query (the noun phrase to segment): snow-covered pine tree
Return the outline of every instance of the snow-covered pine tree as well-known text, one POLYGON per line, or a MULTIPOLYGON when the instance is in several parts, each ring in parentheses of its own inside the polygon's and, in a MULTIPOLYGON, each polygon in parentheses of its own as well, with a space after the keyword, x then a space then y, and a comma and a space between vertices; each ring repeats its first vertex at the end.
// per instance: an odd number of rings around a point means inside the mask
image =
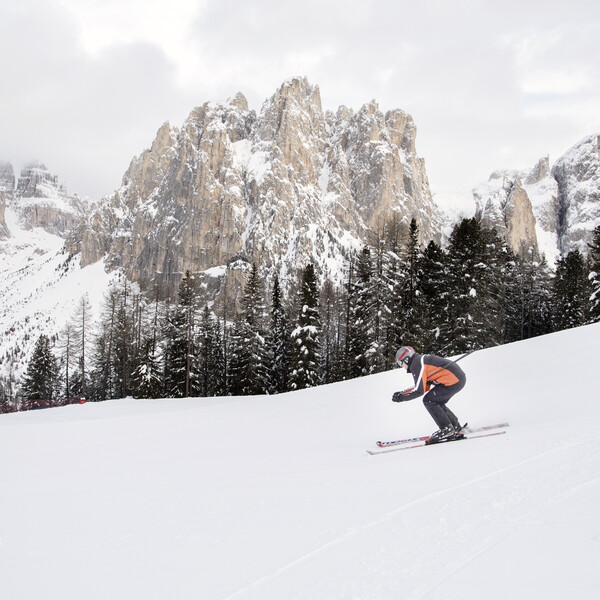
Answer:
POLYGON ((228 376, 228 384, 229 392, 235 395, 253 395, 269 393, 269 379, 267 369, 267 356, 265 322, 266 318, 266 307, 264 295, 264 288, 257 268, 254 264, 245 285, 241 306, 241 313, 236 316, 229 346, 230 360, 228 376))
POLYGON ((344 303, 342 298, 329 279, 326 279, 321 290, 319 306, 321 325, 321 379, 323 383, 330 383, 344 379, 343 366, 344 366, 343 353, 342 333, 344 329, 343 307, 344 303))
POLYGON ((151 335, 146 335, 144 338, 138 350, 136 362, 136 366, 131 375, 131 385, 132 393, 135 398, 157 398, 161 397, 164 391, 161 362, 156 350, 158 350, 151 335))
POLYGON ((593 230, 592 239, 588 245, 589 249, 590 271, 589 277, 591 290, 590 301, 590 309, 589 316, 590 322, 596 322, 600 321, 600 225, 593 230))
POLYGON ((121 398, 128 396, 131 392, 130 381, 130 377, 132 369, 132 359, 134 355, 133 349, 132 326, 132 321, 127 302, 127 294, 119 293, 119 301, 116 313, 115 330, 113 336, 113 350, 115 383, 116 389, 116 397, 121 398))
POLYGON ((550 332, 552 328, 551 301, 552 277, 544 257, 539 258, 532 248, 528 253, 517 256, 509 252, 509 258, 506 263, 506 283, 503 295, 505 310, 505 319, 503 343, 507 343, 532 337, 550 332))
POLYGON ((579 249, 571 250, 565 257, 558 258, 553 285, 553 300, 554 330, 561 330, 579 326, 587 322, 589 311, 590 286, 589 271, 584 258, 579 249))
POLYGON ((408 343, 422 349, 426 332, 424 328, 425 312, 426 307, 424 306, 419 285, 423 278, 420 269, 422 265, 421 258, 421 251, 419 245, 419 231, 416 219, 412 218, 410 224, 408 233, 402 253, 403 260, 401 264, 399 285, 397 286, 400 302, 400 317, 399 322, 402 326, 401 335, 404 344, 408 343))
POLYGON ((119 294, 115 288, 110 288, 104 298, 99 321, 97 328, 97 332, 94 338, 90 374, 91 383, 86 388, 86 398, 96 402, 116 397, 116 392, 114 369, 114 341, 116 325, 116 318, 119 301, 119 294))
POLYGON ((267 339, 267 346, 269 381, 269 393, 275 394, 284 392, 289 389, 290 336, 288 319, 283 304, 283 299, 278 274, 274 274, 273 287, 271 294, 271 316, 270 329, 267 339))
POLYGON ((495 229, 482 227, 481 232, 484 244, 484 256, 483 260, 485 267, 482 271, 482 277, 479 283, 478 292, 477 314, 481 327, 481 334, 478 340, 478 347, 481 348, 500 344, 505 342, 505 324, 507 312, 506 299, 508 290, 511 284, 509 269, 514 260, 514 254, 500 237, 495 229))
POLYGON ((443 334, 445 351, 456 354, 497 344, 501 342, 502 326, 502 317, 499 290, 501 284, 502 244, 494 230, 484 230, 476 218, 462 220, 453 230, 449 241, 446 282, 448 295, 448 322, 443 334))
POLYGON ((448 292, 446 284, 446 255, 442 248, 434 241, 430 241, 420 256, 419 272, 417 288, 419 293, 419 315, 420 327, 418 340, 413 343, 423 352, 434 353, 441 351, 444 344, 441 331, 447 328, 447 318, 448 292))
POLYGON ((164 342, 162 334, 165 318, 164 303, 160 301, 161 291, 159 286, 155 285, 150 303, 143 293, 136 300, 136 304, 134 324, 134 347, 135 357, 131 377, 132 394, 137 398, 156 398, 164 396, 164 342))
POLYGON ((59 386, 59 370, 56 358, 52 352, 48 336, 41 334, 37 341, 21 385, 21 395, 23 399, 24 408, 35 408, 45 406, 51 406, 56 397, 59 386))
POLYGON ((292 347, 292 370, 290 378, 290 388, 294 390, 302 389, 318 385, 320 381, 320 366, 321 362, 320 347, 321 325, 318 307, 319 297, 317 280, 313 264, 309 263, 302 272, 302 282, 298 300, 298 316, 296 326, 291 335, 292 347))
POLYGON ((404 277, 403 273, 404 267, 404 261, 402 257, 402 240, 403 236, 401 224, 396 220, 392 220, 385 227, 380 237, 384 243, 384 252, 381 260, 382 280, 384 295, 384 302, 382 310, 382 334, 384 341, 384 355, 386 359, 386 365, 393 364, 393 359, 399 346, 410 343, 403 338, 405 323, 402 313, 403 285, 404 277))
POLYGON ((372 274, 370 287, 374 308, 374 320, 373 324, 374 334, 374 352, 371 358, 371 373, 380 372, 391 368, 397 347, 393 344, 391 335, 393 324, 393 284, 388 279, 389 270, 388 266, 393 257, 387 233, 390 224, 382 228, 374 239, 372 254, 372 274))
POLYGON ((195 338, 196 316, 198 306, 198 295, 196 279, 191 272, 187 269, 180 283, 178 291, 178 303, 167 316, 166 333, 165 370, 165 382, 167 395, 174 397, 187 397, 191 395, 196 366, 196 355, 195 338))
POLYGON ((223 345, 221 339, 220 328, 216 317, 206 305, 202 313, 197 337, 198 355, 198 378, 194 390, 199 396, 208 397, 225 395, 223 345))
POLYGON ((356 262, 356 276, 349 289, 349 305, 350 311, 348 333, 348 377, 354 377, 363 376, 374 372, 375 358, 377 351, 375 324, 376 324, 377 300, 375 291, 370 249, 366 245, 360 253, 356 262))
POLYGON ((531 287, 528 310, 527 333, 527 337, 533 337, 546 334, 552 332, 552 287, 553 275, 550 268, 547 263, 545 256, 543 256, 533 263, 531 271, 531 287))

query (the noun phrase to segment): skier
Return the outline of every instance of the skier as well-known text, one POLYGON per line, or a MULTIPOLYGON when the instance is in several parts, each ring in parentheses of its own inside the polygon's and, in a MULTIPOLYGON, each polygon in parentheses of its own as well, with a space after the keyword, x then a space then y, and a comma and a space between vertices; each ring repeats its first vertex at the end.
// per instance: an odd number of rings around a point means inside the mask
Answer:
POLYGON ((393 394, 392 399, 395 402, 409 401, 424 394, 423 403, 439 428, 429 439, 429 443, 433 443, 456 440, 464 437, 461 432, 462 428, 456 416, 446 405, 450 398, 462 389, 466 382, 466 376, 462 369, 454 362, 432 354, 426 355, 417 354, 411 346, 402 346, 396 354, 396 363, 412 374, 415 382, 415 386, 393 394))

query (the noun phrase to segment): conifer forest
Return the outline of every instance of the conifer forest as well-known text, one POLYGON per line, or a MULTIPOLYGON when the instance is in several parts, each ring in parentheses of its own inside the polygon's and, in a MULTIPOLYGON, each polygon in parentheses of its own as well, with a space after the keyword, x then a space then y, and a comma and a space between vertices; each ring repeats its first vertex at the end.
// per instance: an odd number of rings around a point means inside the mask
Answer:
POLYGON ((408 227, 389 223, 371 243, 346 259, 343 286, 318 277, 314 264, 299 265, 297 281, 284 287, 275 273, 267 288, 255 263, 248 270, 238 311, 232 314, 204 296, 190 270, 183 275, 176 298, 166 301, 150 291, 141 292, 126 281, 106 293, 101 314, 92 319, 85 296, 61 332, 39 338, 24 375, 17 382, 7 377, 0 382, 0 413, 81 401, 99 401, 124 397, 145 398, 275 394, 391 370, 398 346, 411 345, 419 352, 450 356, 600 321, 600 227, 596 228, 587 253, 572 250, 551 266, 529 248, 515 255, 496 234, 473 217, 456 223, 444 248, 432 241, 419 245, 418 223, 413 219, 408 227))

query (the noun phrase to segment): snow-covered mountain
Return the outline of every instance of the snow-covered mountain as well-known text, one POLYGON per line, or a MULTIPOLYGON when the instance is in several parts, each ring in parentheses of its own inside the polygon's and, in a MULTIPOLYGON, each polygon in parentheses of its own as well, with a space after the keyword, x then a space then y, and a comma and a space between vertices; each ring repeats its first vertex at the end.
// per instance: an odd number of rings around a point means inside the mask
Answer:
POLYGON ((558 256, 576 248, 586 254, 591 231, 600 224, 600 133, 585 138, 568 150, 551 166, 549 157, 543 157, 530 171, 506 170, 493 173, 488 182, 479 185, 473 192, 476 204, 476 212, 486 224, 496 227, 516 252, 533 248, 546 256, 551 265, 558 256))
POLYGON ((24 168, 17 179, 10 163, 1 163, 0 168, 0 309, 0 375, 18 377, 24 370, 33 347, 40 334, 56 337, 67 320, 72 317, 76 305, 82 296, 89 296, 91 305, 97 307, 110 279, 116 277, 106 272, 103 259, 86 269, 80 269, 80 256, 72 256, 65 249, 65 235, 87 213, 87 201, 69 193, 58 177, 40 163, 32 163, 24 168))
MULTIPOLYGON (((174 292, 185 269, 195 272, 203 282, 210 297, 216 296, 226 279, 229 298, 234 297, 252 260, 259 264, 265 281, 277 270, 284 286, 294 284, 297 271, 313 258, 320 276, 342 281, 349 251, 373 240, 389 218, 406 225, 412 217, 418 218, 422 240, 445 239, 458 216, 467 216, 463 198, 432 197, 423 160, 416 152, 416 128, 412 117, 399 109, 382 113, 374 100, 356 112, 343 106, 335 113, 322 110, 319 89, 300 77, 285 82, 256 114, 240 93, 224 104, 207 103, 193 110, 180 129, 164 123, 150 148, 133 159, 118 191, 92 204, 72 193, 41 162, 28 165, 17 178, 10 163, 0 163, 0 374, 21 373, 39 333, 56 336, 84 294, 97 307, 109 282, 124 274, 144 287, 161 283, 164 293, 174 292)), ((536 247, 553 263, 558 254, 577 245, 585 250, 586 236, 600 221, 600 164, 597 134, 584 139, 551 165, 545 157, 530 172, 508 171, 495 173, 486 184, 476 187, 474 208, 486 223, 497 227, 515 249, 536 247)))
POLYGON ((564 365, 565 352, 582 373, 594 372, 600 348, 600 324, 477 352, 461 362, 469 380, 465 389, 450 402, 454 411, 473 425, 510 421, 507 434, 376 456, 364 453, 379 439, 393 439, 432 432, 433 423, 419 400, 395 405, 390 394, 409 385, 410 376, 400 370, 281 396, 243 398, 119 400, 0 416, 0 588, 5 599, 33 600, 49 597, 64 600, 196 599, 243 600, 398 600, 476 600, 596 598, 599 586, 600 406, 585 377, 575 377, 564 365))
MULTIPOLYGON (((69 194, 65 186, 59 182, 58 177, 49 171, 43 163, 37 162, 28 165, 22 170, 15 186, 15 177, 11 163, 0 163, 0 189, 5 199, 5 204, 13 209, 18 214, 20 225, 29 230, 35 227, 40 227, 48 232, 63 237, 84 217, 88 208, 87 200, 81 199, 75 194, 69 194)), ((10 228, 5 224, 6 233, 5 237, 10 236, 10 228)))
POLYGON ((393 219, 407 226, 413 216, 418 219, 423 240, 439 238, 441 223, 429 189, 424 162, 415 152, 416 128, 412 117, 399 109, 382 113, 374 100, 356 112, 341 106, 336 114, 322 109, 319 88, 310 84, 306 78, 295 78, 285 82, 256 115, 241 93, 225 104, 207 103, 193 110, 180 130, 166 123, 161 127, 151 148, 133 160, 118 191, 99 202, 67 239, 69 252, 80 253, 84 265, 105 257, 110 267, 122 267, 133 281, 139 281, 144 288, 157 281, 173 291, 187 268, 198 274, 217 267, 229 275, 241 266, 256 262, 265 279, 277 270, 284 285, 312 259, 319 274, 340 281, 348 252, 361 246, 393 219))
POLYGON ((32 350, 40 334, 46 334, 51 338, 59 334, 67 320, 73 317, 78 302, 86 295, 96 315, 105 290, 118 273, 108 274, 103 260, 82 269, 79 256, 71 256, 64 249, 64 239, 39 227, 26 228, 22 222, 20 213, 9 205, 5 212, 5 221, 11 237, 0 239, 0 375, 19 377, 25 369, 32 350))
POLYGON ((266 281, 277 270, 284 288, 295 284, 297 272, 313 259, 320 276, 342 282, 350 250, 358 250, 393 219, 406 227, 412 217, 418 217, 423 241, 441 236, 441 219, 430 193, 423 159, 416 154, 414 119, 399 109, 382 113, 374 100, 356 112, 342 106, 335 114, 322 110, 319 89, 304 78, 293 78, 283 84, 256 115, 241 93, 224 104, 207 103, 193 110, 180 129, 164 123, 150 148, 133 159, 119 190, 91 205, 68 193, 57 177, 39 163, 26 166, 17 180, 10 163, 0 163, 0 188, 4 193, 0 216, 0 298, 4 305, 0 320, 0 372, 21 371, 39 334, 55 335, 72 315, 72 308, 85 293, 97 307, 108 281, 123 274, 143 287, 159 284, 165 294, 176 290, 183 272, 188 269, 202 279, 210 296, 216 295, 226 278, 228 298, 234 298, 252 261, 256 261, 266 281), (81 281, 95 282, 85 289, 81 281))

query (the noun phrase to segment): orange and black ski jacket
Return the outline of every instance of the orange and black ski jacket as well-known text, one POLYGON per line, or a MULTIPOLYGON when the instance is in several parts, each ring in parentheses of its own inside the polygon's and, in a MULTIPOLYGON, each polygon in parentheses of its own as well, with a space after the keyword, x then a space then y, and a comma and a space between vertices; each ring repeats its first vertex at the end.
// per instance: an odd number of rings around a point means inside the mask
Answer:
POLYGON ((414 388, 406 390, 402 393, 402 400, 410 400, 418 397, 428 392, 432 386, 438 386, 451 387, 461 382, 466 381, 466 375, 456 363, 450 360, 434 355, 422 355, 415 353, 411 358, 408 369, 413 376, 415 383, 414 388))

